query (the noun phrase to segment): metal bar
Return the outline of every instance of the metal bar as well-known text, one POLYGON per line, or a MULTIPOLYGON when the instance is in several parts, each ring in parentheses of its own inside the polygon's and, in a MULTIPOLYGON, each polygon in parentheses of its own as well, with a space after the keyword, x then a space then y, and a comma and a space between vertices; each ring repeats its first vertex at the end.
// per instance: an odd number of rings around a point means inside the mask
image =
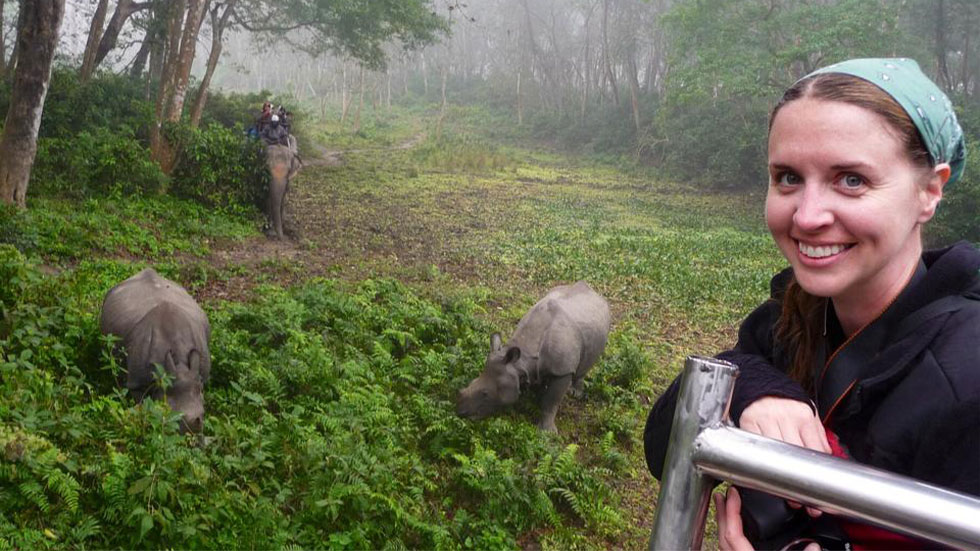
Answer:
POLYGON ((695 439, 704 427, 720 424, 726 414, 737 371, 736 366, 715 358, 687 357, 674 417, 650 545, 650 550, 700 549, 713 480, 697 471, 692 460, 695 439))
POLYGON ((718 426, 703 428, 694 443, 693 460, 703 474, 818 507, 824 510, 832 510, 861 521, 959 548, 980 548, 980 499, 947 490, 906 477, 743 431, 730 426, 718 426))

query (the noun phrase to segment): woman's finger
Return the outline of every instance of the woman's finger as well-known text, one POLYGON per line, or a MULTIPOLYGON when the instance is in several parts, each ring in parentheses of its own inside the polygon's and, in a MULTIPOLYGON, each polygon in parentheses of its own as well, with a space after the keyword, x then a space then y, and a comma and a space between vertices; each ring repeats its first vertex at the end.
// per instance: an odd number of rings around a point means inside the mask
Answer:
POLYGON ((752 545, 744 535, 741 517, 741 501, 739 493, 734 487, 730 487, 728 491, 725 509, 726 523, 726 530, 725 534, 729 548, 733 551, 754 551, 752 545))
POLYGON ((712 495, 712 497, 715 507, 715 512, 716 522, 718 526, 719 544, 720 550, 727 551, 730 549, 727 544, 725 537, 727 525, 726 526, 725 505, 724 498, 721 492, 717 492, 712 495))
POLYGON ((826 434, 826 430, 815 416, 812 421, 801 427, 801 436, 804 447, 805 447, 828 454, 832 453, 826 434))

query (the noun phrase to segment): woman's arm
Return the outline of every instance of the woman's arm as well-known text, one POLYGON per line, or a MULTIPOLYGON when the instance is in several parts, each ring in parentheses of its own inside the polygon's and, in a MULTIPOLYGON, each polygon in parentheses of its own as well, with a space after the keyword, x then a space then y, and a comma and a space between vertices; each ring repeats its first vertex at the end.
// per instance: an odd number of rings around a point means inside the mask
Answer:
MULTIPOLYGON (((829 447, 814 408, 802 387, 782 371, 774 367, 773 350, 773 329, 780 313, 780 304, 775 300, 769 300, 761 305, 748 316, 739 328, 738 342, 732 350, 721 353, 717 357, 739 366, 729 415, 736 425, 746 430, 806 447, 829 452, 829 447), (742 419, 748 409, 749 416, 742 419)), ((648 467, 653 475, 659 479, 663 468, 679 387, 679 377, 668 388, 655 404, 648 417, 644 432, 644 447, 648 467)), ((773 280, 773 295, 781 295, 779 287, 783 273, 773 280)))

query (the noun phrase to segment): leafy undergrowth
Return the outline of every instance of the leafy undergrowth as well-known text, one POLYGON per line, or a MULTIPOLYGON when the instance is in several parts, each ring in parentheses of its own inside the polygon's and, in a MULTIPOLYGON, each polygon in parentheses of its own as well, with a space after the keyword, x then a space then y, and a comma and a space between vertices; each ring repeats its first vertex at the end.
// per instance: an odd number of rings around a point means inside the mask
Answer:
MULTIPOLYGON (((320 278, 290 289, 261 285, 252 302, 211 305, 213 371, 207 397, 209 411, 203 440, 178 434, 174 415, 159 403, 135 404, 111 383, 120 368, 97 330, 94 305, 110 283, 135 269, 121 262, 82 263, 70 278, 46 276, 11 246, 0 246, 0 275, 13 284, 3 293, 4 324, 0 332, 0 451, 0 546, 8 548, 119 547, 240 548, 280 547, 482 549, 516 547, 516 536, 537 529, 545 545, 558 549, 584 542, 584 533, 613 538, 626 527, 612 484, 627 468, 613 425, 597 436, 600 444, 587 454, 577 445, 539 432, 520 412, 478 423, 465 422, 454 415, 453 397, 482 359, 487 331, 476 302, 464 296, 427 301, 394 280, 367 280, 349 289, 339 282, 320 278)), ((607 351, 604 370, 586 386, 597 408, 626 402, 642 376, 645 357, 628 339, 618 338, 607 351)))
POLYGON ((274 243, 257 236, 258 221, 235 210, 220 212, 170 198, 113 195, 74 203, 37 197, 28 211, 0 211, 0 254, 0 339, 0 548, 79 547, 567 549, 632 548, 646 546, 656 489, 643 464, 640 432, 651 402, 674 376, 686 355, 711 353, 731 340, 734 324, 766 293, 768 277, 781 264, 761 225, 761 199, 706 193, 613 167, 501 144, 493 131, 469 127, 483 115, 451 110, 439 134, 405 112, 392 119, 364 117, 365 132, 347 138, 336 123, 308 130, 348 150, 339 166, 308 166, 295 181, 289 200, 294 240, 274 243), (615 321, 607 350, 587 380, 584 400, 566 399, 558 416, 559 436, 539 433, 532 423, 537 408, 531 395, 500 417, 476 423, 454 416, 455 393, 480 371, 491 330, 509 334, 522 314, 547 288, 584 278, 611 302, 615 321), (174 416, 160 403, 135 404, 114 385, 120 368, 97 329, 98 306, 108 288, 147 265, 186 286, 202 303, 212 323, 212 379, 206 391, 207 417, 203 441, 177 433, 174 416), (398 146, 426 135, 409 150, 398 146))

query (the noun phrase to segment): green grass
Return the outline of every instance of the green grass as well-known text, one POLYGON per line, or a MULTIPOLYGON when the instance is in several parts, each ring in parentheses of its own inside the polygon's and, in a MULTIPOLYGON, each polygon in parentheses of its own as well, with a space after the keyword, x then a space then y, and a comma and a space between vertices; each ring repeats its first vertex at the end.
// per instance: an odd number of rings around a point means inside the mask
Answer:
POLYGON ((269 244, 255 232, 259 221, 208 211, 194 204, 165 198, 113 197, 76 204, 37 197, 26 212, 0 212, 0 268, 0 305, 0 547, 278 548, 591 549, 645 547, 657 488, 642 464, 641 430, 651 403, 691 354, 710 354, 731 343, 737 322, 767 294, 769 277, 782 263, 761 222, 761 198, 708 193, 660 180, 654 175, 528 149, 487 123, 484 111, 451 110, 437 138, 433 118, 399 110, 391 120, 366 112, 360 136, 326 123, 310 132, 350 150, 342 166, 310 166, 297 178, 289 200, 300 235, 297 244, 269 244), (473 423, 454 416, 454 396, 482 367, 490 331, 509 334, 521 316, 549 287, 578 279, 587 279, 613 306, 614 326, 606 352, 587 380, 584 400, 567 399, 558 415, 559 436, 539 433, 532 423, 537 408, 529 395, 500 417, 473 423), (178 433, 173 415, 161 404, 136 405, 113 384, 120 367, 96 328, 100 299, 112 285, 149 264, 198 295, 212 323, 212 365, 204 443, 178 433), (409 150, 393 148, 421 134, 426 139, 409 150))

